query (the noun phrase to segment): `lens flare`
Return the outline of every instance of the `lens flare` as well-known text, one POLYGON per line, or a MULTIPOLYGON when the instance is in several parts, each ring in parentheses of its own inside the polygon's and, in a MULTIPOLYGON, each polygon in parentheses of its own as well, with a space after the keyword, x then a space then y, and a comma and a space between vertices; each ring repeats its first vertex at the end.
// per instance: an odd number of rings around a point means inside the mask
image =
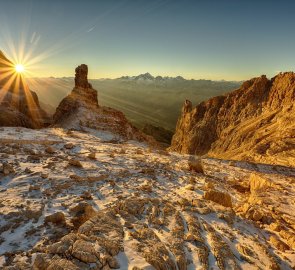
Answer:
POLYGON ((15 67, 15 71, 18 73, 22 73, 26 70, 25 69, 24 65, 20 64, 16 64, 15 67))

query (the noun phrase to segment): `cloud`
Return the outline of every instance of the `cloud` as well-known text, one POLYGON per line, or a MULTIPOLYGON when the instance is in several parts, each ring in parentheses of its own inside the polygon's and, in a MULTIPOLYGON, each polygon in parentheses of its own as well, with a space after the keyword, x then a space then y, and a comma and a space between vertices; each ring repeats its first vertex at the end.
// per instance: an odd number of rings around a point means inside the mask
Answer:
POLYGON ((42 35, 40 35, 35 32, 34 31, 31 37, 30 42, 30 43, 34 45, 37 45, 40 40, 41 36, 42 35))
POLYGON ((86 31, 88 32, 86 33, 92 32, 90 31, 94 30, 95 26, 93 27, 92 27, 86 31))

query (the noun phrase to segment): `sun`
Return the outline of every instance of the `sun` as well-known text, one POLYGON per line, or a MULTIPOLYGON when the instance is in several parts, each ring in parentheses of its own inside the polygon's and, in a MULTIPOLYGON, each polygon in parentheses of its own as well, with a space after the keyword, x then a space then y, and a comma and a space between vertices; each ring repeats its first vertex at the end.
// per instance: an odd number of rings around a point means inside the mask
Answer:
POLYGON ((20 64, 16 64, 15 67, 15 71, 18 73, 22 73, 26 70, 25 69, 24 65, 20 64))

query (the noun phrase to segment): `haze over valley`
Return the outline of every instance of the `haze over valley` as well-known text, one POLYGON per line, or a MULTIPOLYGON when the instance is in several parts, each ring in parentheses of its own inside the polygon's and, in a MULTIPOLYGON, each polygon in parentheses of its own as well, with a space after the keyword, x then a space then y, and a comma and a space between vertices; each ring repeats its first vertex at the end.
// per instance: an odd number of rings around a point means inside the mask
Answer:
MULTIPOLYGON (((100 104, 121 110, 133 124, 141 128, 146 124, 162 127, 171 131, 174 131, 181 108, 185 99, 193 100, 195 105, 214 96, 220 95, 236 89, 240 86, 241 82, 201 80, 187 80, 181 77, 155 77, 147 73, 132 77, 124 76, 117 79, 105 79, 89 80, 92 85, 98 92, 98 97, 100 104)), ((53 114, 61 99, 68 94, 74 83, 73 78, 55 78, 29 78, 28 83, 31 89, 37 93, 43 106, 48 112, 53 114), (50 105, 48 109, 44 104, 50 105), (50 96, 47 95, 50 91, 50 96)))

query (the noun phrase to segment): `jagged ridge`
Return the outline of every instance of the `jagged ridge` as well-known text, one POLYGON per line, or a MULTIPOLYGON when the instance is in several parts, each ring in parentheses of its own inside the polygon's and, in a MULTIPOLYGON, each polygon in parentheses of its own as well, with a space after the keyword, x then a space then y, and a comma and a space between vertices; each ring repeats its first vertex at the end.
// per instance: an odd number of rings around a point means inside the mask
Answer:
POLYGON ((279 74, 270 80, 263 76, 246 81, 239 89, 223 96, 218 96, 201 103, 193 109, 190 101, 186 101, 183 107, 181 116, 178 121, 175 134, 172 140, 171 150, 183 153, 187 153, 201 155, 208 154, 215 157, 242 160, 251 160, 268 163, 294 166, 295 162, 295 109, 294 105, 295 97, 295 75, 292 71, 279 74))

